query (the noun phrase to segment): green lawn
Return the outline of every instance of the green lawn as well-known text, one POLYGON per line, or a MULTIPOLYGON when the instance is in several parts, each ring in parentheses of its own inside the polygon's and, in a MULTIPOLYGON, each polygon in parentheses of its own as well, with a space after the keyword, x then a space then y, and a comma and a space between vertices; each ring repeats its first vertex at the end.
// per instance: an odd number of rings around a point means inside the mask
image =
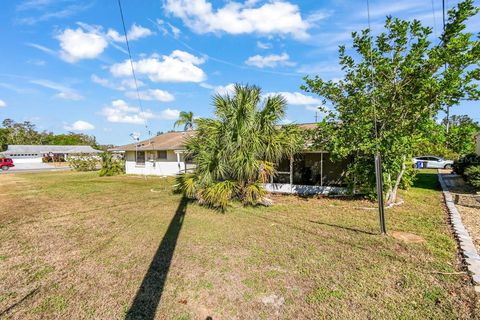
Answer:
POLYGON ((407 243, 390 236, 379 236, 377 212, 372 202, 357 200, 300 198, 290 196, 274 196, 275 205, 267 208, 244 208, 237 204, 224 214, 188 202, 168 191, 172 181, 164 184, 160 178, 127 176, 99 178, 95 173, 60 173, 10 174, 0 177, 0 318, 29 319, 119 319, 123 318, 194 319, 300 319, 324 318, 451 319, 477 317, 476 297, 468 277, 462 271, 456 251, 456 245, 450 233, 434 173, 428 172, 419 175, 416 187, 400 194, 406 204, 386 211, 388 231, 402 231, 412 233, 426 240, 422 243, 407 243))

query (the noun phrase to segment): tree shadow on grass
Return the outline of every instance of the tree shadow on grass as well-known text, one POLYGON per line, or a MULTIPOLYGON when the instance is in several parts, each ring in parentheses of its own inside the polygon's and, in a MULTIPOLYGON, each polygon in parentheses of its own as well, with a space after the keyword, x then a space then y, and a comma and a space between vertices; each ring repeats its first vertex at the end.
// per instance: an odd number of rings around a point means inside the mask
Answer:
POLYGON ((415 179, 413 185, 414 188, 428 189, 435 190, 441 190, 440 184, 439 184, 438 180, 438 176, 437 172, 433 170, 427 169, 428 170, 420 171, 415 177, 415 179))
POLYGON ((171 263, 177 242, 183 223, 188 203, 188 199, 183 197, 180 202, 175 214, 171 221, 165 234, 151 262, 149 269, 145 275, 141 285, 137 292, 133 302, 126 315, 125 319, 129 320, 138 319, 154 319, 156 311, 160 302, 171 263))
POLYGON ((358 233, 361 233, 369 235, 375 235, 377 234, 369 231, 368 231, 355 228, 338 225, 319 221, 309 220, 309 222, 318 224, 335 228, 337 228, 341 229, 358 233))

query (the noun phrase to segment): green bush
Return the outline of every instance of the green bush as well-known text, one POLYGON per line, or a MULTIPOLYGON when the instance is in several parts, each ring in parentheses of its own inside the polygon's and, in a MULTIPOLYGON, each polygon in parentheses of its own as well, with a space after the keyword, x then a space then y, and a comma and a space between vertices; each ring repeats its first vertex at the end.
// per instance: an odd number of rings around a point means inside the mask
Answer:
POLYGON ((87 155, 82 155, 76 154, 78 155, 71 155, 68 160, 69 164, 69 165, 73 170, 78 171, 93 171, 98 170, 97 166, 100 162, 97 156, 87 155))
POLYGON ((406 162, 405 165, 405 171, 402 177, 399 187, 404 190, 406 190, 410 188, 413 184, 415 180, 416 174, 418 173, 418 169, 415 168, 415 164, 412 162, 406 162))
POLYGON ((475 153, 471 153, 464 156, 460 158, 454 162, 453 167, 454 172, 460 175, 465 176, 465 170, 469 167, 474 166, 480 164, 480 159, 475 153))
POLYGON ((467 179, 468 182, 477 189, 480 189, 480 165, 474 165, 476 166, 471 166, 465 169, 465 175, 467 179))
POLYGON ((102 163, 102 167, 99 173, 100 176, 111 176, 123 174, 125 173, 125 164, 123 160, 114 158, 110 152, 105 152, 101 154, 102 163))

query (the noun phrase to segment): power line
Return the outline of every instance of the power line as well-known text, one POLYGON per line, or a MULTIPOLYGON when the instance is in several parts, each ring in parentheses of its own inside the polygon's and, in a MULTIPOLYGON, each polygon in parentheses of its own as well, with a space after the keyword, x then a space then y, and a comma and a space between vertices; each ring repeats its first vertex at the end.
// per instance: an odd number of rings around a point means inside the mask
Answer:
POLYGON ((131 52, 126 29, 123 11, 122 9, 121 0, 118 0, 118 4, 123 27, 126 44, 129 57, 130 64, 133 77, 137 95, 137 98, 143 117, 145 127, 150 137, 151 133, 148 129, 147 120, 144 116, 145 115, 141 101, 140 96, 137 80, 134 68, 131 52))

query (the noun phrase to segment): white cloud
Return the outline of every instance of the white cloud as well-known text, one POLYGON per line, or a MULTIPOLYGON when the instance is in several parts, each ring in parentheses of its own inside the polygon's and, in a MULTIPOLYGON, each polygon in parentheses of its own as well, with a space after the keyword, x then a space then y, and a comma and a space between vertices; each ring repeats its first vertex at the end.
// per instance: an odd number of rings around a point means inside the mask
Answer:
MULTIPOLYGON (((123 91, 128 89, 132 90, 136 88, 135 83, 133 79, 126 79, 122 80, 119 84, 114 82, 109 79, 105 78, 102 78, 92 73, 91 77, 91 81, 100 85, 107 88, 114 90, 123 91)), ((137 86, 140 87, 144 86, 145 84, 141 81, 137 79, 137 86)))
POLYGON ((232 95, 234 92, 234 84, 232 83, 230 83, 224 86, 218 86, 214 88, 214 92, 217 94, 224 95, 232 95))
POLYGON ((94 59, 102 53, 108 45, 108 43, 103 34, 101 34, 99 30, 95 30, 85 31, 80 27, 76 29, 66 29, 56 37, 60 42, 61 51, 60 52, 60 57, 64 60, 70 63, 74 63, 82 59, 94 59))
POLYGON ((91 7, 92 3, 82 4, 78 4, 72 1, 62 1, 65 2, 73 2, 72 4, 68 4, 64 3, 57 9, 53 6, 50 8, 47 7, 52 4, 58 4, 58 1, 47 1, 36 0, 32 1, 28 1, 23 4, 17 6, 17 11, 20 11, 25 14, 25 13, 29 16, 18 17, 14 19, 15 23, 20 24, 29 25, 33 25, 37 23, 47 21, 53 19, 59 19, 68 17, 79 13, 91 7), (34 10, 36 12, 29 12, 34 10))
POLYGON ((305 109, 309 111, 317 112, 321 112, 319 108, 321 107, 319 106, 305 106, 305 109))
POLYGON ((108 79, 99 77, 97 75, 93 74, 91 76, 91 81, 100 85, 107 88, 115 90, 123 90, 124 88, 118 86, 113 83, 108 79))
POLYGON ((6 107, 7 105, 5 101, 0 99, 0 107, 6 107))
POLYGON ((180 112, 179 110, 168 108, 162 111, 161 111, 158 117, 165 120, 175 120, 179 118, 180 112))
POLYGON ((225 32, 231 34, 245 34, 256 33, 266 35, 289 35, 297 39, 303 39, 308 37, 307 31, 310 26, 308 22, 302 18, 299 7, 296 5, 286 1, 274 0, 259 6, 255 7, 257 1, 248 1, 244 3, 232 2, 227 2, 224 7, 219 8, 215 10, 210 2, 206 0, 166 0, 165 7, 166 12, 179 18, 191 29, 196 33, 225 32))
POLYGON ((271 68, 282 65, 285 66, 291 66, 295 65, 295 63, 290 61, 289 59, 289 55, 285 53, 283 53, 279 55, 273 54, 264 56, 258 55, 252 56, 248 58, 245 62, 247 65, 255 66, 261 68, 269 67, 271 68))
POLYGON ((293 105, 309 105, 321 104, 322 102, 320 99, 310 96, 305 95, 299 92, 271 92, 273 93, 268 93, 264 96, 271 96, 276 94, 280 94, 281 95, 286 99, 288 104, 293 105))
POLYGON ((136 86, 135 84, 135 80, 133 79, 125 79, 121 81, 121 85, 124 87, 131 89, 135 89, 138 85, 139 88, 144 86, 145 84, 141 81, 137 79, 136 82, 136 86))
POLYGON ((149 119, 157 119, 170 120, 177 119, 179 115, 180 111, 175 109, 168 108, 156 114, 149 110, 141 111, 140 108, 134 106, 130 106, 123 100, 120 99, 112 101, 111 106, 106 107, 102 109, 101 114, 106 117, 107 121, 115 123, 143 124, 149 119))
POLYGON ((79 120, 69 125, 65 125, 64 128, 65 130, 74 131, 86 131, 95 129, 95 126, 92 124, 88 122, 80 120, 79 120))
POLYGON ((273 46, 269 43, 265 43, 260 41, 257 41, 256 44, 258 48, 263 49, 269 49, 273 46))
POLYGON ((75 92, 71 91, 67 91, 65 92, 61 92, 57 94, 54 95, 55 98, 58 98, 68 100, 72 100, 76 101, 81 100, 84 98, 83 96, 75 92))
MULTIPOLYGON (((150 80, 157 82, 201 82, 206 79, 206 75, 202 69, 197 66, 201 64, 206 60, 201 58, 180 50, 175 50, 168 56, 164 55, 160 57, 155 55, 133 62, 135 70, 137 74, 143 74, 148 76, 150 80)), ((131 68, 129 59, 124 61, 125 62, 115 64, 110 67, 110 71, 115 77, 131 76, 131 68)))
POLYGON ((180 29, 176 27, 169 23, 168 24, 168 25, 170 28, 172 32, 173 36, 175 39, 179 38, 179 37, 181 33, 180 29))
POLYGON ((27 63, 38 66, 44 66, 46 63, 46 61, 39 59, 30 59, 26 61, 27 63))
POLYGON ((57 55, 57 52, 51 49, 41 45, 33 43, 26 43, 26 45, 37 49, 45 53, 50 55, 55 56, 57 55))
POLYGON ((123 100, 113 100, 110 106, 102 109, 101 114, 104 115, 109 122, 118 123, 143 124, 145 123, 145 121, 154 117, 153 113, 149 111, 143 113, 138 107, 130 106, 123 100))
POLYGON ((47 80, 39 79, 34 79, 29 81, 31 83, 39 85, 45 88, 51 89, 58 92, 54 97, 63 99, 68 100, 80 100, 84 98, 84 97, 75 90, 66 86, 62 84, 47 80))
MULTIPOLYGON (((149 101, 154 100, 163 102, 167 102, 174 101, 175 97, 170 93, 166 91, 158 89, 148 89, 150 90, 143 91, 139 91, 139 96, 141 100, 145 100, 149 101)), ((137 98, 137 92, 135 91, 128 91, 124 94, 130 98, 137 98)))
MULTIPOLYGON (((147 37, 154 34, 150 29, 141 26, 134 23, 131 27, 129 31, 127 32, 128 40, 131 41, 137 40, 141 38, 147 37)), ((114 41, 119 42, 125 42, 125 38, 123 34, 121 36, 116 30, 110 29, 109 29, 106 34, 108 37, 114 41)))

